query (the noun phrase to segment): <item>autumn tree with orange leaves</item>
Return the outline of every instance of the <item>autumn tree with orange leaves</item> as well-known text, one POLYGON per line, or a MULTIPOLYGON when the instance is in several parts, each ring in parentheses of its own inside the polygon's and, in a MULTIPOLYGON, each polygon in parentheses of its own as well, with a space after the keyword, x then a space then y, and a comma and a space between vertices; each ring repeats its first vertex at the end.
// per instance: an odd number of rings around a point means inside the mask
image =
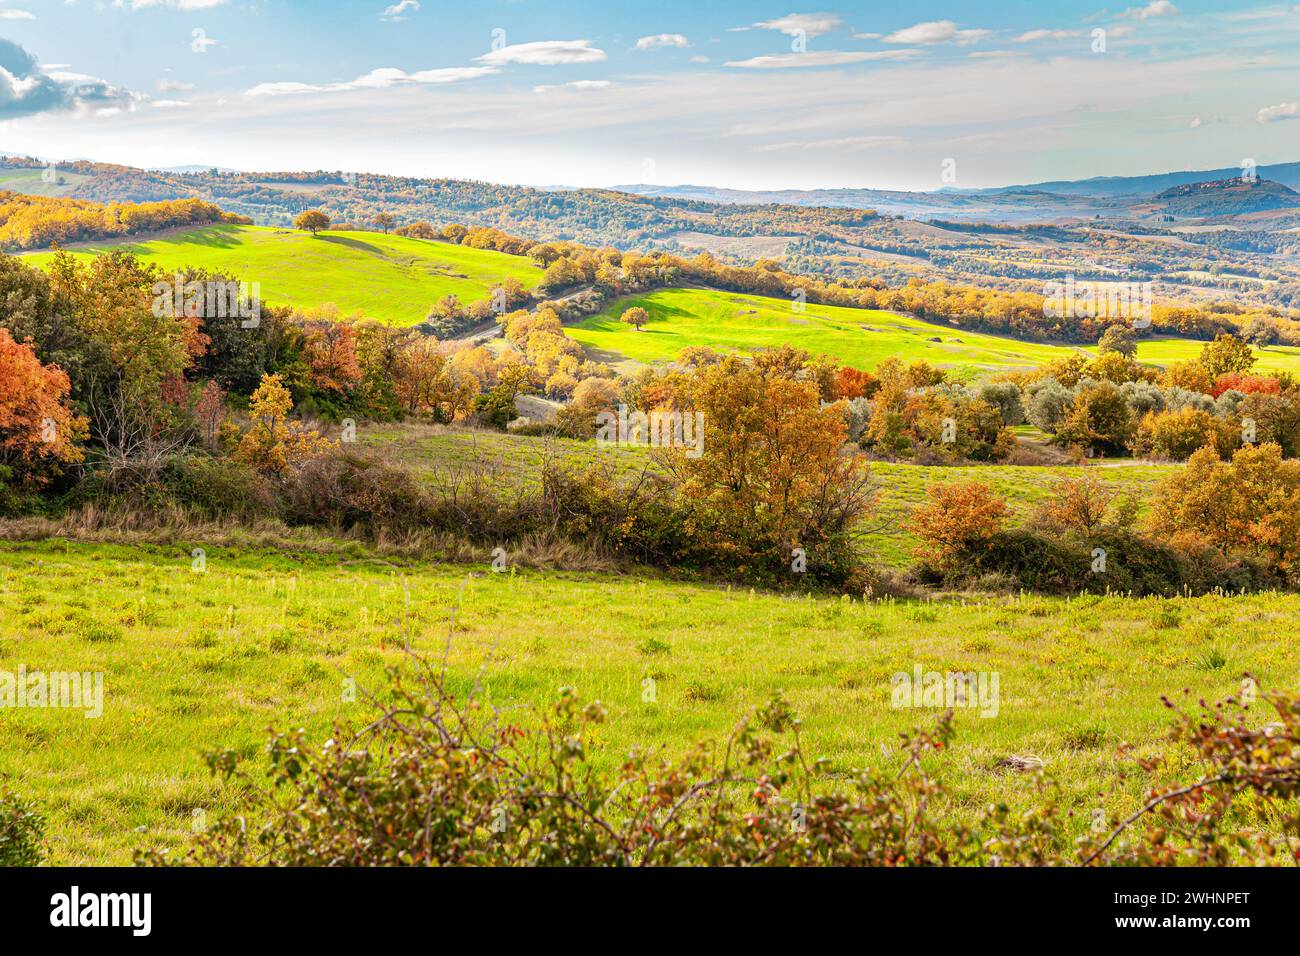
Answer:
POLYGON ((0 327, 0 464, 11 471, 20 483, 34 487, 45 483, 61 465, 82 461, 83 455, 77 443, 86 436, 86 420, 74 414, 68 403, 70 383, 67 375, 59 368, 42 364, 29 345, 16 342, 7 329, 0 327))
POLYGON ((911 527, 922 541, 917 549, 919 556, 941 565, 949 565, 991 539, 1001 530, 1009 512, 1006 502, 982 482, 968 481, 933 485, 927 489, 928 501, 912 510, 911 527))
POLYGON ((1186 468, 1171 474, 1155 490, 1149 522, 1151 533, 1184 549, 1212 548, 1227 556, 1241 554, 1265 557, 1284 571, 1294 569, 1300 560, 1300 460, 1284 459, 1277 443, 1242 446, 1226 461, 1211 445, 1202 448, 1190 456, 1186 468))
POLYGON ((703 414, 703 454, 692 458, 689 448, 668 448, 662 454, 689 512, 689 520, 702 539, 715 540, 719 549, 732 551, 738 570, 753 562, 788 567, 795 549, 805 552, 810 571, 818 559, 838 562, 848 556, 855 528, 876 503, 876 489, 866 464, 843 452, 847 428, 840 405, 823 405, 816 382, 803 377, 803 367, 759 369, 732 355, 697 371, 671 403, 685 415, 703 414))
POLYGON ((341 322, 313 322, 309 327, 304 351, 310 370, 312 385, 319 389, 339 393, 348 392, 360 382, 363 374, 356 355, 357 332, 352 325, 341 322))

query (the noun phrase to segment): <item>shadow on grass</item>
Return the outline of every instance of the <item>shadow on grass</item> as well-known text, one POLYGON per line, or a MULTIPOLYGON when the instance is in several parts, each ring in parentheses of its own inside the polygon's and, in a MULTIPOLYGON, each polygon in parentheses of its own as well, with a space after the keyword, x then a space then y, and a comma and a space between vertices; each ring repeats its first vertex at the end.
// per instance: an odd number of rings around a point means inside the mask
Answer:
POLYGON ((210 248, 234 248, 243 244, 234 226, 212 226, 153 239, 143 239, 131 245, 141 245, 146 243, 158 246, 198 246, 210 248))
POLYGON ((387 258, 387 253, 379 247, 367 242, 344 236, 330 235, 321 235, 317 237, 320 241, 332 243, 348 247, 370 255, 387 258))

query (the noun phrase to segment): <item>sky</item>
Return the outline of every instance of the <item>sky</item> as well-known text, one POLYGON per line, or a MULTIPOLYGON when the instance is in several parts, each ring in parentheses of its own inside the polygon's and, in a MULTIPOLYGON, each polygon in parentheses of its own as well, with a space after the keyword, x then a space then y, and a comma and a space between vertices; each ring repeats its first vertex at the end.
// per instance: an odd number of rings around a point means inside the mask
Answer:
POLYGON ((544 185, 696 184, 746 189, 866 187, 897 189, 968 188, 1300 160, 1300 3, 1146 0, 1104 9, 1087 0, 824 3, 658 0, 648 3, 541 0, 0 0, 0 153, 166 167, 196 164, 251 170, 340 170, 544 185))

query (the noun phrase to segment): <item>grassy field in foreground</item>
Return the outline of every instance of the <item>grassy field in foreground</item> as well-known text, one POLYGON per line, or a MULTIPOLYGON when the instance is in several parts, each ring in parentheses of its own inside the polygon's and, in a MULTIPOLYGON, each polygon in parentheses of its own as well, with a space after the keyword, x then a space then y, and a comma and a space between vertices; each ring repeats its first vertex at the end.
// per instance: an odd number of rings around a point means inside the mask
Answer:
POLYGON ((1209 597, 1171 600, 1001 598, 933 603, 792 598, 641 577, 519 571, 494 575, 482 566, 410 564, 400 574, 378 563, 339 563, 327 556, 208 550, 206 574, 193 573, 189 547, 128 547, 54 542, 0 544, 0 670, 102 671, 104 715, 94 720, 68 709, 0 709, 0 773, 48 814, 53 864, 126 863, 137 846, 183 844, 195 819, 233 811, 233 795, 209 775, 199 755, 208 748, 229 747, 256 758, 268 727, 302 726, 322 742, 334 718, 365 718, 365 704, 343 702, 344 675, 373 688, 384 665, 400 661, 401 615, 408 591, 415 649, 440 657, 450 629, 449 667, 460 688, 480 678, 485 699, 526 724, 529 705, 547 703, 566 684, 608 705, 611 716, 595 759, 612 767, 634 743, 680 753, 694 739, 723 737, 742 714, 782 688, 803 717, 808 748, 837 771, 898 766, 897 734, 934 717, 930 711, 890 707, 890 676, 914 668, 998 672, 997 715, 960 711, 956 745, 931 763, 965 807, 1000 799, 1021 810, 1034 798, 1026 780, 998 766, 1008 755, 1037 756, 1061 787, 1081 830, 1097 805, 1113 813, 1134 808, 1152 779, 1113 752, 1122 740, 1149 754, 1162 739, 1169 718, 1158 696, 1185 688, 1210 698, 1232 693, 1247 668, 1267 686, 1296 686, 1300 671, 1291 625, 1300 612, 1300 596, 1209 597), (655 702, 642 702, 644 678, 656 681, 655 702))
MULTIPOLYGON (((642 447, 622 447, 565 439, 551 439, 427 426, 364 426, 358 433, 359 442, 392 460, 428 475, 477 462, 505 480, 524 484, 534 481, 540 464, 547 456, 572 468, 611 467, 616 474, 628 476, 655 465, 653 451, 642 447)), ((1064 476, 1076 476, 1084 472, 1080 466, 1051 466, 976 465, 952 467, 925 467, 904 463, 875 462, 871 466, 880 486, 878 514, 870 523, 880 527, 865 539, 872 560, 900 570, 914 563, 913 550, 918 541, 907 527, 908 512, 926 499, 926 489, 933 484, 970 480, 983 481, 1008 500, 1017 521, 1027 518, 1047 496, 1054 482, 1064 476)), ((1150 465, 1125 461, 1087 468, 1120 496, 1131 495, 1145 502, 1159 481, 1184 466, 1172 464, 1150 465)))
MULTIPOLYGON (((433 303, 446 294, 455 294, 465 303, 487 298, 495 285, 506 277, 518 278, 526 288, 533 288, 544 275, 528 258, 451 244, 368 232, 322 232, 317 238, 300 231, 264 227, 219 225, 180 232, 140 242, 90 246, 76 251, 81 257, 119 246, 167 270, 188 265, 226 272, 246 281, 260 282, 262 299, 270 305, 290 305, 304 308, 333 303, 346 315, 358 310, 369 317, 396 325, 412 325, 423 321, 433 303)), ((26 255, 27 260, 43 265, 49 261, 50 252, 26 255)))

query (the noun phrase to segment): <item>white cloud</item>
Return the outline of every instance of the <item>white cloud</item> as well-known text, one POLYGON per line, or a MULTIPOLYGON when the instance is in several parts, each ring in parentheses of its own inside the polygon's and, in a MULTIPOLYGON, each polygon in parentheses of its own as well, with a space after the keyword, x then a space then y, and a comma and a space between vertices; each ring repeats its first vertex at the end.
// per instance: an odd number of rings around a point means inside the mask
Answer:
POLYGON ((0 19, 11 20, 32 20, 36 19, 34 15, 27 11, 12 9, 2 9, 0 12, 0 19))
POLYGON ((688 48, 692 45, 685 36, 680 34, 659 34, 639 38, 634 47, 639 50, 645 50, 657 47, 667 47, 688 48))
POLYGON ((1157 17, 1172 16, 1178 16, 1180 12, 1177 6, 1169 0, 1153 0, 1144 7, 1135 7, 1126 9, 1120 16, 1126 18, 1144 20, 1157 17))
POLYGON ((512 63, 530 65, 554 65, 602 62, 608 58, 603 50, 591 46, 590 41, 585 40, 542 41, 506 46, 477 57, 476 61, 491 66, 499 66, 512 63))
POLYGON ((410 73, 394 68, 378 68, 349 82, 320 85, 289 81, 263 83, 246 90, 245 96, 254 98, 319 93, 331 93, 370 89, 384 89, 396 86, 418 84, 446 84, 479 77, 499 72, 496 67, 484 66, 434 69, 410 73))
POLYGON ((387 7, 380 15, 380 19, 387 21, 400 21, 405 19, 404 15, 408 12, 417 12, 421 9, 419 0, 398 0, 400 1, 387 7))
POLYGON ((1266 123, 1300 118, 1300 102, 1287 102, 1261 109, 1257 114, 1257 122, 1266 123))
POLYGON ((166 79, 161 79, 155 84, 158 91, 166 93, 173 92, 186 92, 194 89, 194 85, 190 83, 166 79))
POLYGON ((960 29, 953 21, 944 20, 919 23, 911 27, 894 32, 884 38, 884 42, 904 44, 934 44, 952 42, 962 46, 977 42, 991 35, 991 31, 980 29, 960 29))
POLYGON ((1026 32, 1015 38, 1015 42, 1022 43, 1036 42, 1043 40, 1060 40, 1080 36, 1082 31, 1059 29, 1039 29, 1026 32))
POLYGON ((62 70, 40 67, 35 57, 18 44, 0 37, 0 120, 53 112, 92 110, 101 110, 119 105, 133 106, 139 95, 114 86, 94 76, 62 70))
POLYGON ((703 55, 697 55, 690 57, 690 62, 700 64, 706 64, 710 62, 710 57, 703 55))
POLYGON ((792 13, 785 16, 755 23, 752 28, 775 30, 790 36, 803 36, 811 38, 827 34, 843 27, 843 20, 835 13, 792 13))
POLYGON ((920 53, 916 50, 864 51, 822 51, 760 56, 740 61, 728 61, 725 65, 729 67, 755 69, 776 69, 844 65, 853 63, 879 61, 899 61, 913 58, 920 53))
POLYGON ((533 88, 534 93, 544 93, 554 90, 562 90, 569 89, 583 91, 609 88, 612 84, 606 80, 582 80, 556 85, 541 85, 533 88))
POLYGON ((188 101, 164 99, 165 100, 155 100, 151 101, 151 105, 156 108, 162 109, 186 107, 192 105, 188 101))
POLYGON ((290 81, 261 83, 245 92, 247 97, 261 97, 291 95, 304 93, 325 92, 327 87, 290 81))

